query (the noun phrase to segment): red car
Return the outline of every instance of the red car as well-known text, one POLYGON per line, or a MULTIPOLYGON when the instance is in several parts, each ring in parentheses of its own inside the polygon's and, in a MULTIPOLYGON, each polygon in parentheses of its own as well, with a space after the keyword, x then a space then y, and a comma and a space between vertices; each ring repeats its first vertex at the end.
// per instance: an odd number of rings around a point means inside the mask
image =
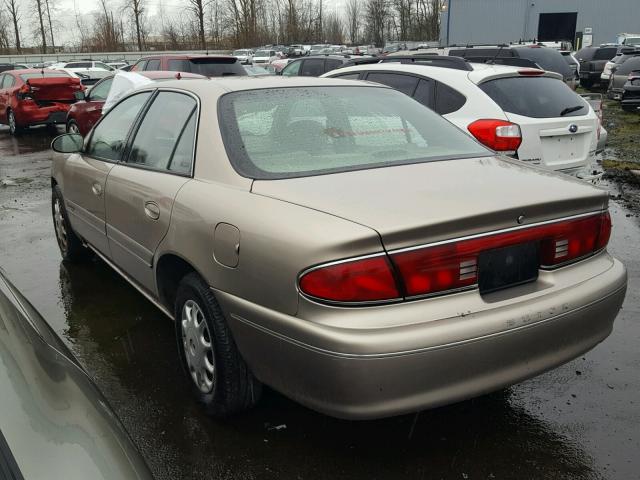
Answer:
POLYGON ((8 125, 12 135, 16 135, 25 128, 35 125, 52 125, 65 122, 67 113, 72 103, 76 101, 75 93, 84 90, 79 78, 73 77, 65 72, 42 69, 23 69, 3 72, 0 76, 0 122, 8 125))
MULTIPOLYGON (((66 131, 69 133, 79 133, 85 137, 100 118, 102 114, 102 109, 109 93, 114 76, 112 75, 102 79, 90 88, 85 95, 79 95, 79 100, 71 106, 66 116, 66 131)), ((135 72, 152 80, 159 80, 176 79, 178 74, 176 72, 156 71, 147 71, 143 72, 135 72)), ((179 78, 207 78, 202 75, 187 73, 179 73, 179 78)))
POLYGON ((133 66, 131 70, 139 73, 143 71, 163 71, 186 72, 204 75, 208 77, 229 76, 246 76, 247 74, 239 61, 234 57, 226 55, 210 55, 206 56, 186 55, 161 55, 144 57, 138 60, 133 66))

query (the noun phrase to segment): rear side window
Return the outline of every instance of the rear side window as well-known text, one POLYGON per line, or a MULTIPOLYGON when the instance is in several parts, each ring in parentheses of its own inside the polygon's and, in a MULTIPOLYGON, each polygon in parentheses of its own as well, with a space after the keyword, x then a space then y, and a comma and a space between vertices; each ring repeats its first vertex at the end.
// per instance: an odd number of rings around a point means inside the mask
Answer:
POLYGON ((300 76, 307 76, 318 77, 324 73, 324 59, 309 59, 304 61, 301 69, 300 76))
POLYGON ((348 73, 350 74, 336 75, 332 75, 332 78, 338 78, 346 80, 356 80, 359 78, 360 74, 361 73, 348 73))
POLYGON ((578 95, 569 88, 566 84, 559 80, 547 77, 514 77, 491 80, 478 86, 506 112, 534 118, 550 118, 586 115, 589 111, 589 105, 578 95))
POLYGON ((91 68, 92 64, 89 62, 77 62, 73 63, 67 64, 65 68, 91 68))
POLYGON ((433 102, 435 90, 435 82, 432 80, 421 79, 418 84, 417 88, 414 95, 414 99, 426 106, 433 109, 434 102, 433 102))
POLYGON ((611 60, 617 53, 617 48, 599 48, 595 53, 593 57, 593 60, 611 60))
POLYGON ((440 82, 437 82, 436 94, 435 111, 442 115, 448 114, 459 110, 466 102, 466 97, 454 89, 440 82))
POLYGON ((127 161, 128 164, 141 166, 157 170, 164 170, 168 169, 180 136, 189 119, 196 108, 196 101, 188 95, 172 92, 160 92, 156 97, 146 113, 135 136, 127 161))
POLYGON ((325 72, 333 70, 342 66, 343 62, 339 60, 335 59, 326 59, 325 68, 325 72))
POLYGON ((153 71, 160 70, 160 59, 153 59, 148 61, 145 70, 149 71, 153 71))
POLYGON ((401 74, 389 73, 380 73, 372 72, 367 77, 367 81, 370 81, 383 84, 393 88, 407 95, 412 96, 418 84, 419 78, 401 74))
POLYGON ((119 160, 123 154, 129 132, 140 111, 147 101, 151 94, 150 92, 144 92, 132 96, 119 103, 106 114, 94 129, 86 151, 88 156, 114 161, 119 160))
POLYGON ((191 72, 211 77, 216 76, 247 76, 248 74, 235 57, 230 57, 228 58, 222 57, 216 58, 205 58, 189 59, 190 67, 191 72))
POLYGON ((190 64, 188 60, 180 59, 169 59, 168 62, 168 70, 171 71, 186 72, 190 72, 190 64))

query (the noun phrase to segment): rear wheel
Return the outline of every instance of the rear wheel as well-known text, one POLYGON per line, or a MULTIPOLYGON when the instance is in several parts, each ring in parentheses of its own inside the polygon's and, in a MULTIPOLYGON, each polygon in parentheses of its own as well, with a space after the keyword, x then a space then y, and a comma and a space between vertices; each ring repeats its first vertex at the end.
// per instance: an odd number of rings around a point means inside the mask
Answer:
POLYGON ((63 260, 71 262, 81 261, 87 257, 87 249, 83 246, 82 242, 72 229, 69 221, 61 190, 56 184, 52 191, 52 214, 56 238, 63 260))
POLYGON ((7 121, 9 128, 10 134, 13 135, 18 135, 23 131, 22 127, 18 126, 16 118, 14 113, 10 108, 7 112, 7 121))
POLYGON ((192 390, 199 401, 205 404, 208 414, 219 417, 226 417, 250 408, 256 404, 261 394, 261 384, 255 378, 239 353, 221 309, 209 287, 197 273, 189 273, 182 279, 178 288, 175 305, 175 320, 177 344, 182 366, 190 379, 192 390))
POLYGON ((67 133, 78 134, 80 133, 79 128, 75 120, 72 119, 67 122, 66 127, 66 131, 67 133))

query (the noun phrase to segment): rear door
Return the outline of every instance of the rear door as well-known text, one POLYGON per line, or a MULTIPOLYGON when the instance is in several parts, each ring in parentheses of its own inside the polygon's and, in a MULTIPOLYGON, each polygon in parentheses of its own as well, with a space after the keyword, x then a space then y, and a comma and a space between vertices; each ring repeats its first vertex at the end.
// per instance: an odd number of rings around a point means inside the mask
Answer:
POLYGON ((106 256, 110 256, 106 234, 105 217, 105 199, 104 194, 107 177, 114 166, 121 158, 131 129, 138 115, 151 96, 151 92, 143 92, 127 98, 110 110, 95 127, 82 153, 70 156, 67 160, 64 168, 62 185, 65 202, 73 229, 85 240, 106 256))
POLYGON ((152 292, 156 286, 152 268, 155 251, 168 230, 174 199, 181 187, 191 179, 192 172, 197 114, 197 101, 190 95, 173 91, 160 91, 155 97, 139 125, 123 162, 114 167, 109 175, 106 187, 106 212, 108 240, 113 261, 145 289, 152 292))
POLYGON ((590 105, 561 81, 551 77, 506 77, 488 81, 478 86, 503 109, 508 120, 519 125, 522 133, 522 142, 517 152, 518 159, 557 170, 569 171, 583 168, 591 163, 596 148, 598 120, 590 105))

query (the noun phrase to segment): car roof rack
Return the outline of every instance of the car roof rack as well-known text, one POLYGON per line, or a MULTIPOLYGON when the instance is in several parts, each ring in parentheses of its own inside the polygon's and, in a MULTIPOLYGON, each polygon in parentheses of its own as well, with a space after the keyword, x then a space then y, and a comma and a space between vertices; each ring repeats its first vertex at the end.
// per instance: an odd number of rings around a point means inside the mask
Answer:
POLYGON ((440 56, 425 54, 418 54, 414 55, 403 55, 382 57, 380 60, 384 63, 398 61, 405 64, 413 64, 433 66, 468 71, 473 70, 472 66, 462 57, 448 56, 440 56))
POLYGON ((479 56, 475 57, 465 57, 466 60, 471 63, 480 63, 492 65, 501 65, 518 67, 531 68, 542 69, 539 65, 532 60, 518 57, 498 57, 479 56))
POLYGON ((417 54, 413 55, 398 55, 373 58, 353 59, 344 66, 380 63, 388 63, 392 62, 397 63, 439 67, 467 71, 473 71, 472 67, 463 57, 443 56, 427 54, 417 54))

